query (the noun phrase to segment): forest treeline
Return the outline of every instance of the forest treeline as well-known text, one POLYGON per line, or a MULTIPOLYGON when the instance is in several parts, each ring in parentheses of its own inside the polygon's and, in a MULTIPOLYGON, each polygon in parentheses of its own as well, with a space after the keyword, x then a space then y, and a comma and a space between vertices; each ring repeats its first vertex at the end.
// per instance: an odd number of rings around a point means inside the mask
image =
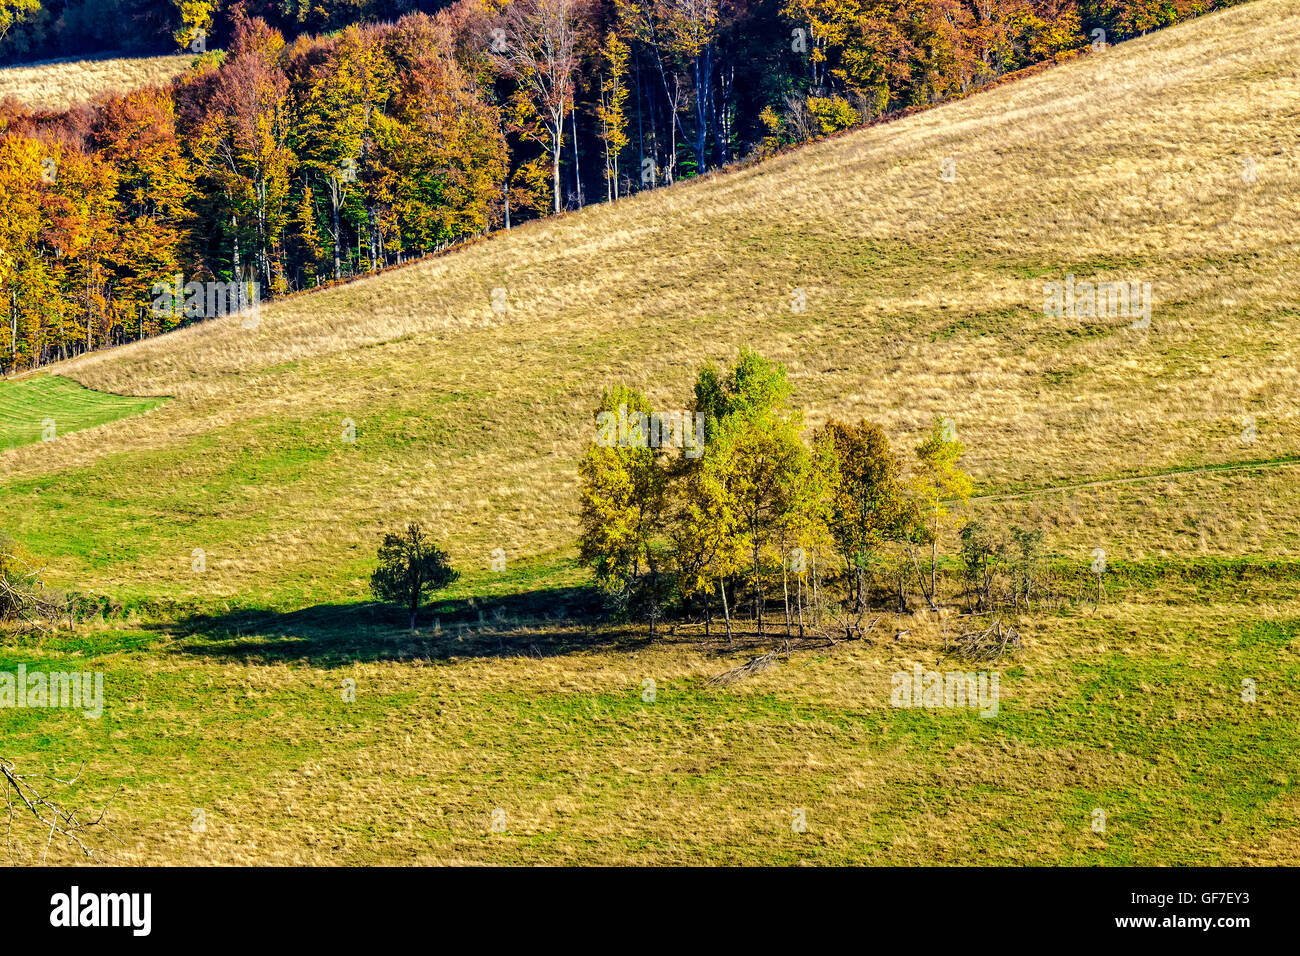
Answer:
MULTIPOLYGON (((194 27, 204 28, 214 47, 224 47, 233 34, 232 11, 237 0, 0 0, 0 63, 114 52, 141 54, 174 52, 177 36, 194 27)), ((433 13, 449 4, 444 0, 292 0, 242 0, 248 15, 261 18, 291 39, 301 33, 329 33, 356 23, 390 22, 412 12, 433 13)), ((1092 0, 1079 6, 1083 26, 1116 30, 1120 39, 1174 23, 1196 9, 1213 9, 1214 3, 1154 2, 1150 0, 1092 0)), ((724 21, 744 22, 750 27, 763 21, 764 3, 733 3, 720 5, 719 16, 724 21)), ((916 10, 932 8, 951 18, 960 6, 969 6, 990 22, 1001 17, 1000 4, 963 4, 958 0, 915 5, 916 10)), ((855 10, 869 14, 872 5, 841 3, 821 4, 820 20, 829 23, 834 10, 841 18, 855 10)), ((778 10, 780 3, 766 4, 767 11, 778 10)), ((1063 2, 1057 7, 1074 6, 1063 2)))
POLYGON ((157 5, 141 0, 44 8, 29 0, 0 0, 0 31, 8 45, 92 8, 119 13, 195 52, 194 65, 170 85, 109 96, 60 114, 33 112, 10 100, 0 105, 0 296, 8 321, 0 339, 0 369, 17 370, 147 336, 227 310, 211 286, 254 287, 259 300, 384 268, 519 221, 665 184, 890 114, 965 94, 1026 66, 1159 27, 1228 3, 1223 0, 768 0, 459 0, 432 13, 408 11, 404 2, 302 5, 249 1, 233 7, 202 0, 157 5), (364 17, 398 19, 357 26, 364 17))

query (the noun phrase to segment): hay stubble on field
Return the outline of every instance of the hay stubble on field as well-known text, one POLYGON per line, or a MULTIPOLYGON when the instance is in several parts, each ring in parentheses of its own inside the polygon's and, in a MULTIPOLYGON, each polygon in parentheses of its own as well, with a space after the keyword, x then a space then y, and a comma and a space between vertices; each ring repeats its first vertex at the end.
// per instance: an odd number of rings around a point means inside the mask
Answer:
POLYGON ((78 103, 89 101, 101 95, 128 92, 139 87, 164 84, 185 71, 194 60, 194 55, 189 53, 148 57, 109 57, 90 59, 66 59, 4 67, 0 67, 0 99, 12 97, 25 107, 43 110, 64 110, 78 103))

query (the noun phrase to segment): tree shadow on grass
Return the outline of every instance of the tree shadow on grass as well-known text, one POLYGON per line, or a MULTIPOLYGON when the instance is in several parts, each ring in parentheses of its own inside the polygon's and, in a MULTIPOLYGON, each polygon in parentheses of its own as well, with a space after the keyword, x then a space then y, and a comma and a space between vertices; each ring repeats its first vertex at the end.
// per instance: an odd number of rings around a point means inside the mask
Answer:
POLYGON ((498 597, 445 600, 422 609, 413 635, 405 610, 374 602, 318 605, 288 612, 256 609, 190 615, 172 625, 171 630, 181 638, 176 653, 252 663, 303 662, 322 667, 340 666, 360 661, 397 660, 443 661, 468 658, 547 657, 595 649, 634 650, 649 643, 643 628, 611 626, 602 620, 600 597, 593 588, 570 587, 546 589, 498 597))

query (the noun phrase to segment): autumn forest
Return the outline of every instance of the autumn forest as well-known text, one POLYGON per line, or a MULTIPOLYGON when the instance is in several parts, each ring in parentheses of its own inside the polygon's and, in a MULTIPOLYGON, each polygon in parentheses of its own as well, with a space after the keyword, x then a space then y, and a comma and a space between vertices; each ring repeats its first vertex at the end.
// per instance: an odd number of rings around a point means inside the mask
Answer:
MULTIPOLYGON (((168 85, 109 95, 60 113, 33 110, 9 99, 0 105, 0 291, 8 322, 0 340, 0 369, 16 371, 162 332, 230 310, 229 303, 180 301, 187 284, 239 284, 268 299, 381 269, 520 222, 659 187, 877 119, 967 94, 1017 71, 1095 49, 1225 4, 1214 0, 765 0, 727 3, 697 0, 458 0, 432 13, 413 11, 387 22, 351 25, 318 36, 277 9, 186 2, 166 16, 174 44, 194 53, 194 65, 168 85)), ((4 20, 20 36, 24 2, 4 20)))

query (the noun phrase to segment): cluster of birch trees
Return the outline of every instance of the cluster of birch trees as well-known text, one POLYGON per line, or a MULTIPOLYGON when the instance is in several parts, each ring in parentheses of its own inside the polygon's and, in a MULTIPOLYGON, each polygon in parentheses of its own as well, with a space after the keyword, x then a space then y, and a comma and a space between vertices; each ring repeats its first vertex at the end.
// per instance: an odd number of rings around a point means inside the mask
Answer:
POLYGON ((936 609, 942 530, 956 507, 969 498, 973 484, 958 464, 964 450, 949 419, 936 419, 908 462, 896 457, 882 428, 870 422, 827 421, 805 443, 803 413, 793 405, 785 368, 747 349, 728 371, 706 364, 697 375, 691 413, 703 417, 704 448, 676 449, 651 437, 648 423, 658 418, 644 395, 623 385, 606 390, 596 415, 625 415, 637 424, 619 442, 593 441, 579 465, 581 513, 580 558, 592 570, 616 614, 648 620, 652 630, 670 612, 703 617, 707 633, 719 613, 730 638, 736 613, 743 607, 762 636, 773 599, 779 604, 785 631, 804 633, 809 614, 858 613, 883 596, 903 610, 917 597, 936 609))

